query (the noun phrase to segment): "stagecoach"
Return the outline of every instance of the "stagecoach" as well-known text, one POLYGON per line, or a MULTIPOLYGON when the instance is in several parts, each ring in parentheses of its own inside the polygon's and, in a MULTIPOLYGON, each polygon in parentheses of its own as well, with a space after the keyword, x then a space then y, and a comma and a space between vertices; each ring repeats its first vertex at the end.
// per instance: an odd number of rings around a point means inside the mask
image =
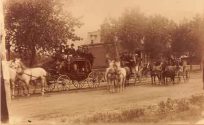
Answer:
POLYGON ((90 61, 85 58, 79 57, 72 57, 68 63, 67 60, 61 61, 57 66, 55 61, 55 66, 52 67, 47 69, 48 73, 47 83, 48 85, 46 88, 47 91, 52 91, 56 89, 59 91, 62 90, 68 90, 73 87, 78 88, 83 88, 84 86, 93 88, 94 87, 98 87, 100 84, 100 78, 98 73, 97 75, 97 72, 92 71, 92 66, 90 62, 90 61), (62 63, 63 65, 61 68, 63 70, 60 70, 59 64, 60 66, 62 63))

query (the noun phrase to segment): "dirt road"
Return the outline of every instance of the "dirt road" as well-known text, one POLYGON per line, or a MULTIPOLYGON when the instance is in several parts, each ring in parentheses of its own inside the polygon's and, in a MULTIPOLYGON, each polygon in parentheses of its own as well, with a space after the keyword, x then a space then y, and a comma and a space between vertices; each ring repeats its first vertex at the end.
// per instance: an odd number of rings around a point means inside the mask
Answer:
POLYGON ((181 82, 181 83, 175 85, 161 86, 153 86, 149 84, 139 86, 135 86, 127 87, 124 92, 120 93, 110 93, 105 90, 101 90, 81 92, 75 92, 51 93, 44 96, 27 97, 23 98, 17 99, 12 100, 11 111, 12 109, 11 117, 13 123, 25 122, 31 122, 33 123, 41 121, 52 123, 70 121, 77 117, 82 117, 85 115, 92 114, 98 112, 115 111, 128 108, 135 107, 146 106, 152 104, 156 104, 159 102, 168 98, 178 98, 189 97, 194 94, 204 93, 202 83, 201 74, 197 73, 193 75, 188 83, 181 82))

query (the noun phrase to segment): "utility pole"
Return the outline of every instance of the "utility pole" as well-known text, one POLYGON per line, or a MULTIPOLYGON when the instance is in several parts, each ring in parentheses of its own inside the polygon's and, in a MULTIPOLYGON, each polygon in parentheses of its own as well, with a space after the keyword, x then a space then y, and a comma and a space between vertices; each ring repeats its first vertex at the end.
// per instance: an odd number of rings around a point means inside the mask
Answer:
POLYGON ((202 68, 203 80, 203 91, 204 89, 204 59, 202 59, 202 68))
POLYGON ((9 123, 9 111, 10 95, 10 81, 9 70, 7 62, 6 54, 7 54, 5 41, 5 37, 4 20, 3 4, 3 0, 0 0, 0 51, 0 59, 1 57, 0 66, 0 72, 1 83, 0 81, 1 89, 1 112, 0 116, 1 120, 1 123, 9 123))
POLYGON ((119 59, 119 53, 118 46, 117 41, 118 43, 118 37, 116 35, 114 41, 116 56, 116 58, 119 59))

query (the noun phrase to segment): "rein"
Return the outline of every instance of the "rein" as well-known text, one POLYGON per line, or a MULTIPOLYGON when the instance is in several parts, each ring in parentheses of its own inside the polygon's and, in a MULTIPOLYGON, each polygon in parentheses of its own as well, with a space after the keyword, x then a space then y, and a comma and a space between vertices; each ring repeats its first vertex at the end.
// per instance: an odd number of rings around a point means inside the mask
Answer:
POLYGON ((20 68, 22 68, 22 72, 18 72, 16 71, 17 74, 22 75, 24 74, 31 77, 29 78, 32 79, 32 77, 37 78, 39 77, 37 77, 32 75, 32 71, 31 70, 31 74, 28 74, 24 72, 25 68, 26 67, 22 65, 22 64, 21 62, 20 68))

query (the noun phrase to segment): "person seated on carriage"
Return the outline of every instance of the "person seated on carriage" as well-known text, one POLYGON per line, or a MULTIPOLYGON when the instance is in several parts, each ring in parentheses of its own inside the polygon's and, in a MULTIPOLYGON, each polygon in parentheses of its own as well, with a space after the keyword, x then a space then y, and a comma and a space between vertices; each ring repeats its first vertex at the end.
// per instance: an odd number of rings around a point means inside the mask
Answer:
POLYGON ((70 65, 72 57, 71 52, 71 48, 70 50, 69 45, 66 45, 65 50, 66 59, 67 67, 67 71, 70 71, 71 70, 70 65))
POLYGON ((84 48, 84 56, 90 63, 92 67, 94 61, 94 57, 92 53, 90 52, 87 46, 85 47, 84 48))
POLYGON ((66 55, 69 56, 71 54, 71 50, 69 46, 70 45, 66 45, 65 50, 66 55))
POLYGON ((92 53, 89 52, 88 55, 88 59, 90 62, 91 66, 93 66, 94 60, 95 57, 94 57, 92 53))
POLYGON ((83 57, 83 53, 82 48, 81 46, 78 46, 78 49, 76 51, 76 56, 79 57, 83 57))
POLYGON ((120 52, 119 55, 121 63, 122 68, 124 65, 125 67, 125 58, 124 53, 120 52))
POLYGON ((74 46, 74 44, 71 44, 70 53, 74 58, 76 56, 76 52, 74 46))

